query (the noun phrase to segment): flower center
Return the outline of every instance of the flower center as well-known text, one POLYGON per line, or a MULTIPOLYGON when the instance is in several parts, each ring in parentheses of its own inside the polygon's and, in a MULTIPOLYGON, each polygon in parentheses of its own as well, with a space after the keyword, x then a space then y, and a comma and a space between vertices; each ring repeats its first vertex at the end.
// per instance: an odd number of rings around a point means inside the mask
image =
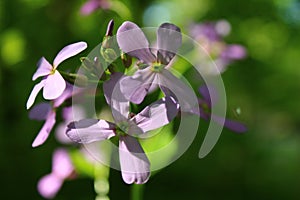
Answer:
POLYGON ((55 67, 53 65, 51 72, 50 70, 50 75, 53 75, 56 71, 55 67))
POLYGON ((165 65, 162 64, 158 62, 154 62, 153 64, 152 62, 151 69, 152 71, 158 73, 162 71, 163 68, 164 70, 165 65))
POLYGON ((118 124, 117 123, 117 128, 116 133, 119 135, 125 135, 127 134, 129 129, 129 125, 127 121, 123 122, 122 122, 118 124))

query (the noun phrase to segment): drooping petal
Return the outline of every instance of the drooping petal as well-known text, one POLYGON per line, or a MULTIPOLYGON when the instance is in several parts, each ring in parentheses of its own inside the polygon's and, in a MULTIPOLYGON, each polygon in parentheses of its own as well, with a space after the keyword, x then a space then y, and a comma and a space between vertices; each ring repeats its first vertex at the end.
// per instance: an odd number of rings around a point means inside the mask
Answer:
POLYGON ((66 133, 69 138, 73 141, 77 143, 84 143, 82 144, 105 140, 115 136, 115 125, 112 123, 108 122, 104 120, 90 119, 84 119, 77 122, 73 122, 68 125, 68 128, 66 133))
POLYGON ((127 21, 126 20, 119 28, 117 32, 117 40, 118 44, 122 51, 128 54, 133 57, 135 57, 142 61, 146 63, 151 63, 155 61, 156 59, 155 57, 150 50, 148 41, 141 29, 135 24, 131 22, 127 21))
POLYGON ((202 96, 206 104, 208 104, 209 107, 211 107, 215 105, 219 99, 219 96, 217 92, 215 87, 211 85, 208 86, 204 85, 199 88, 199 92, 202 96))
POLYGON ((106 81, 103 85, 104 95, 108 104, 110 105, 112 109, 112 113, 115 121, 117 123, 124 121, 128 119, 130 102, 129 104, 129 102, 125 97, 120 88, 121 86, 120 79, 126 77, 121 73, 114 73, 113 75, 112 73, 110 80, 106 81))
MULTIPOLYGON (((182 112, 189 112, 198 105, 198 101, 196 96, 192 89, 189 87, 182 81, 173 75, 172 73, 165 69, 163 69, 160 74, 159 79, 159 84, 169 91, 171 91, 166 94, 166 96, 170 94, 171 93, 175 95, 175 97, 173 96, 176 99, 180 106, 182 112)), ((162 92, 166 93, 164 90, 162 92)))
POLYGON ((155 102, 148 106, 134 117, 133 120, 135 120, 138 126, 145 132, 156 129, 165 125, 172 121, 177 114, 179 109, 179 106, 175 100, 171 97, 167 96, 168 97, 163 98, 156 102, 155 102))
POLYGON ((45 83, 43 91, 43 97, 47 100, 52 100, 57 98, 62 95, 66 87, 66 83, 62 76, 61 75, 56 69, 55 72, 47 77, 45 83))
POLYGON ((68 153, 65 149, 60 148, 60 149, 55 150, 52 160, 52 173, 56 174, 55 175, 61 179, 65 179, 69 177, 72 173, 74 170, 74 168, 68 153))
POLYGON ((43 144, 45 142, 49 135, 56 121, 55 116, 56 118, 56 114, 55 111, 52 110, 49 114, 43 126, 35 139, 32 144, 32 147, 36 147, 43 144))
POLYGON ((164 23, 158 28, 157 33, 157 41, 158 51, 157 56, 159 61, 164 64, 167 65, 172 59, 176 54, 178 50, 182 43, 182 37, 180 28, 173 24, 169 23, 164 23))
POLYGON ((48 75, 51 73, 53 67, 52 66, 43 56, 38 62, 37 66, 38 66, 37 70, 34 74, 32 78, 33 81, 40 77, 48 75))
POLYGON ((35 120, 46 120, 47 118, 47 117, 51 111, 52 108, 50 104, 48 103, 40 103, 36 105, 30 110, 29 114, 29 118, 35 120))
POLYGON ((69 58, 78 54, 87 48, 87 43, 83 42, 76 42, 78 43, 71 44, 66 46, 59 52, 55 58, 53 64, 55 70, 59 64, 65 60, 69 58))
POLYGON ((150 70, 146 68, 147 69, 139 70, 137 71, 134 76, 130 76, 122 78, 120 81, 120 89, 126 99, 136 104, 140 104, 144 99, 147 94, 150 87, 154 82, 155 84, 155 79, 156 73, 154 73, 150 70))
POLYGON ((41 82, 35 85, 29 97, 27 102, 26 107, 28 109, 32 106, 35 100, 37 95, 42 88, 44 87, 45 83, 46 80, 42 80, 41 82))
MULTIPOLYGON (((56 108, 58 107, 65 102, 68 98, 72 97, 73 93, 73 92, 73 88, 76 87, 72 85, 67 82, 66 83, 66 87, 62 94, 58 97, 59 98, 54 99, 53 103, 53 107, 56 108)), ((75 91, 76 91, 78 90, 74 90, 75 91)))
POLYGON ((214 121, 222 125, 224 124, 224 128, 225 127, 235 132, 239 133, 243 133, 247 131, 247 127, 243 124, 239 122, 232 120, 226 119, 222 117, 214 115, 211 116, 214 121))
POLYGON ((55 197, 57 193, 60 189, 63 183, 63 180, 62 180, 53 174, 49 174, 44 176, 39 180, 37 187, 37 188, 39 192, 44 198, 51 199, 55 197))
POLYGON ((150 163, 147 157, 137 139, 128 135, 126 136, 120 136, 119 145, 119 150, 120 164, 122 173, 122 177, 125 183, 130 184, 134 183, 138 184, 142 184, 148 181, 148 180, 150 176, 150 163))

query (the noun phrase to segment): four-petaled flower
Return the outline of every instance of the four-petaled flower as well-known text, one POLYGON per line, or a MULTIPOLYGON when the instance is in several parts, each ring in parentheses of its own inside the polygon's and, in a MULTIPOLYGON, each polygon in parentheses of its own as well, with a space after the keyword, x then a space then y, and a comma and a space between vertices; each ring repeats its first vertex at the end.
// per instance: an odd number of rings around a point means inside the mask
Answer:
POLYGON ((52 65, 43 57, 39 60, 38 64, 38 69, 34 74, 32 78, 33 81, 40 77, 43 77, 42 81, 35 85, 30 95, 26 105, 27 109, 28 109, 32 106, 39 91, 43 88, 43 97, 47 100, 52 100, 57 98, 62 94, 66 87, 66 83, 65 81, 57 69, 58 65, 65 60, 71 57, 76 55, 81 52, 87 48, 87 44, 84 42, 76 42, 78 43, 71 44, 63 48, 57 55, 54 60, 52 65))
POLYGON ((150 163, 144 151, 136 137, 142 135, 146 132, 159 128, 169 123, 178 113, 178 104, 170 96, 157 101, 148 106, 138 114, 132 117, 129 112, 129 101, 125 99, 120 90, 120 79, 124 76, 120 73, 114 73, 109 81, 104 83, 104 92, 107 102, 111 107, 115 123, 109 122, 104 120, 90 119, 84 119, 77 122, 69 123, 67 133, 70 139, 78 143, 89 143, 109 139, 113 137, 119 137, 119 157, 123 180, 128 184, 134 183, 139 184, 145 183, 148 179, 150 175, 150 163))
POLYGON ((142 67, 132 76, 124 77, 121 81, 121 91, 127 99, 136 104, 140 104, 146 96, 151 85, 158 84, 167 97, 171 92, 177 96, 175 97, 184 97, 186 101, 180 102, 181 110, 189 110, 193 105, 195 101, 193 98, 195 96, 193 91, 188 86, 175 76, 168 70, 166 68, 174 57, 182 43, 182 36, 179 28, 173 24, 165 23, 160 26, 157 31, 157 51, 156 56, 154 55, 149 47, 149 43, 142 30, 134 23, 127 21, 120 26, 117 32, 117 40, 121 50, 129 55, 138 59, 138 65, 142 67))
POLYGON ((82 91, 81 89, 77 89, 73 91, 74 86, 71 85, 67 83, 66 88, 62 94, 61 96, 56 99, 54 99, 51 103, 47 103, 43 102, 36 105, 30 110, 29 114, 29 118, 32 119, 42 121, 40 120, 45 120, 45 122, 32 144, 32 147, 36 147, 42 145, 47 139, 56 122, 56 108, 57 108, 63 104, 65 100, 75 95, 76 95, 82 91))

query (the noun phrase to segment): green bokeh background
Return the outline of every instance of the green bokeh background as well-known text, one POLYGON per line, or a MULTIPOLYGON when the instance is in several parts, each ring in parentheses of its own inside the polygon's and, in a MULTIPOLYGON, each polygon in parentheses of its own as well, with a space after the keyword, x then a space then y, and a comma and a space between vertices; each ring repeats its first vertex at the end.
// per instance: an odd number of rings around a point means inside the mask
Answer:
MULTIPOLYGON (((233 110, 240 106, 242 112, 238 119, 244 121, 250 129, 246 134, 240 135, 224 130, 219 142, 210 154, 203 159, 198 159, 198 152, 204 135, 199 134, 187 152, 178 160, 151 178, 146 186, 145 199, 253 199, 299 199, 300 191, 300 109, 299 105, 300 93, 300 67, 300 0, 250 0, 246 1, 232 0, 223 1, 219 0, 163 1, 147 1, 129 0, 124 2, 130 9, 132 16, 113 11, 100 11, 84 17, 79 14, 79 10, 84 1, 50 0, 1 0, 0 5, 0 101, 1 108, 0 161, 1 182, 0 199, 42 199, 36 190, 36 181, 51 170, 51 155, 57 144, 53 136, 42 146, 35 149, 31 149, 31 144, 42 123, 28 120, 25 104, 34 84, 31 80, 38 60, 42 55, 51 61, 60 48, 75 41, 84 40, 90 45, 89 50, 100 43, 108 22, 113 17, 117 26, 126 20, 132 20, 141 26, 146 25, 158 26, 161 20, 165 19, 182 27, 183 32, 187 33, 187 24, 192 21, 202 22, 208 20, 226 19, 232 24, 232 33, 225 39, 229 43, 239 43, 246 46, 248 53, 247 59, 235 63, 222 75, 226 89, 228 99, 228 115, 234 117, 233 110), (143 17, 146 9, 148 13, 143 17)), ((94 199, 93 182, 87 178, 81 178, 74 181, 67 181, 55 199, 94 199)), ((129 199, 129 187, 122 182, 119 171, 112 170, 110 180, 111 185, 110 194, 111 199, 129 199)), ((75 60, 64 62, 63 66, 79 65, 79 60, 75 60)), ((206 123, 200 128, 205 130, 206 123)))

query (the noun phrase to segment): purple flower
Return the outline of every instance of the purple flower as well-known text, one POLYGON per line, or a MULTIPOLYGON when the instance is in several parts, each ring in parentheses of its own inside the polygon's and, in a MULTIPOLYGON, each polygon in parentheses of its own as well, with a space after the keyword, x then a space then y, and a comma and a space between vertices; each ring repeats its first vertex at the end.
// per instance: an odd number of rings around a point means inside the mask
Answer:
POLYGON ((51 199, 55 197, 57 193, 60 189, 65 179, 69 178, 73 173, 74 172, 74 168, 72 164, 71 160, 66 150, 64 149, 58 149, 54 152, 52 160, 52 171, 51 173, 44 176, 39 180, 37 188, 39 192, 44 198, 51 199))
POLYGON ((207 86, 202 86, 199 88, 199 92, 203 98, 199 98, 199 109, 197 112, 193 112, 193 113, 198 115, 202 118, 206 120, 209 120, 210 118, 215 122, 221 125, 223 125, 223 121, 225 127, 233 131, 238 133, 242 133, 247 131, 247 127, 243 124, 239 122, 232 120, 226 119, 223 117, 211 114, 211 109, 217 102, 219 97, 217 92, 212 86, 208 86, 211 88, 209 90, 207 86), (210 90, 213 93, 209 93, 210 90))
MULTIPOLYGON (((56 120, 56 108, 58 108, 64 101, 72 96, 77 94, 73 93, 73 86, 69 84, 67 84, 66 88, 61 96, 53 101, 52 104, 48 103, 41 103, 36 105, 30 110, 29 114, 29 118, 32 119, 42 121, 40 120, 45 120, 45 122, 43 126, 32 144, 32 147, 36 147, 44 143, 48 137, 55 124, 56 120)), ((80 92, 80 90, 75 90, 76 92, 80 92)))
POLYGON ((75 55, 76 55, 82 51, 87 48, 87 44, 84 42, 76 42, 78 43, 71 44, 63 48, 57 55, 54 60, 53 65, 52 65, 43 57, 39 60, 38 64, 38 69, 34 74, 32 78, 33 81, 40 77, 43 77, 42 81, 35 85, 30 95, 26 105, 27 109, 28 109, 32 106, 39 91, 43 88, 43 97, 47 100, 52 100, 57 98, 62 94, 66 87, 66 83, 65 81, 57 69, 58 65, 65 60, 75 55))
POLYGON ((81 7, 80 11, 82 15, 88 15, 95 11, 99 9, 105 9, 103 10, 109 9, 111 5, 110 4, 109 0, 89 0, 81 7))
POLYGON ((155 56, 149 47, 149 42, 140 28, 134 23, 127 21, 120 26, 117 32, 117 41, 122 51, 139 60, 137 65, 142 66, 133 76, 125 77, 121 80, 121 91, 129 101, 137 104, 141 103, 152 85, 157 83, 165 94, 171 92, 178 96, 185 97, 185 101, 180 105, 186 108, 190 108, 192 103, 193 91, 188 87, 181 80, 176 77, 169 71, 166 68, 174 57, 182 42, 182 36, 179 28, 173 24, 167 23, 162 24, 158 29, 157 34, 157 51, 155 56))
POLYGON ((192 24, 190 28, 190 33, 192 37, 196 39, 214 61, 219 69, 219 72, 223 72, 229 64, 233 62, 234 60, 238 60, 242 59, 246 57, 246 49, 242 46, 237 44, 229 45, 224 42, 223 37, 229 34, 231 28, 228 22, 224 20, 222 20, 215 22, 209 22, 198 24, 192 24))
POLYGON ((70 123, 66 133, 70 139, 78 143, 88 143, 105 140, 114 137, 119 137, 119 151, 120 163, 123 179, 128 185, 133 183, 140 184, 144 183, 149 179, 150 173, 150 164, 148 159, 136 136, 142 135, 146 132, 158 128, 167 124, 177 115, 178 110, 178 106, 171 97, 167 97, 151 104, 138 114, 132 117, 129 112, 129 103, 120 91, 120 79, 123 77, 121 73, 114 73, 109 81, 105 82, 103 86, 106 100, 111 107, 115 123, 109 122, 104 120, 90 119, 84 119, 77 122, 70 123))

